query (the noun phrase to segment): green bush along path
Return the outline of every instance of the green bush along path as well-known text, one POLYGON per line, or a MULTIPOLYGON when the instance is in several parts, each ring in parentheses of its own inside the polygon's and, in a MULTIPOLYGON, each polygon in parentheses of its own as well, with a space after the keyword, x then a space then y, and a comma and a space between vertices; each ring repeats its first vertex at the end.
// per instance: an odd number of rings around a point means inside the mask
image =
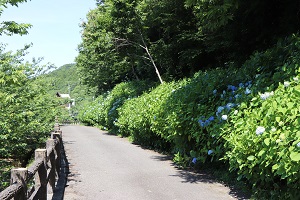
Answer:
POLYGON ((93 127, 77 126, 71 125, 69 126, 62 126, 64 144, 69 165, 70 171, 64 198, 69 200, 76 199, 112 199, 116 200, 121 199, 131 199, 156 200, 161 199, 165 200, 174 199, 208 199, 212 200, 217 199, 236 199, 230 189, 210 179, 204 174, 195 174, 191 172, 176 169, 168 157, 152 151, 143 149, 131 143, 126 139, 110 135, 105 132, 93 127))

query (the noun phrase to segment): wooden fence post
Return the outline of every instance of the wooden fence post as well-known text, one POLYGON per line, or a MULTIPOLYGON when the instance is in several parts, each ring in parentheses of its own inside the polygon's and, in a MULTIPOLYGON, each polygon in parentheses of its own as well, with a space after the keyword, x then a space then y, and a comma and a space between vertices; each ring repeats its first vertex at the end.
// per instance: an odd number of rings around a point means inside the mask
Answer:
POLYGON ((54 128, 54 130, 55 132, 60 130, 60 127, 58 123, 55 123, 54 128))
MULTIPOLYGON (((55 144, 55 140, 53 139, 48 139, 46 142, 46 149, 52 152, 49 154, 49 158, 48 165, 50 167, 49 171, 50 170, 48 174, 49 174, 49 184, 52 190, 53 193, 54 191, 56 179, 56 171, 55 154, 54 150, 55 144)), ((48 153, 47 154, 48 156, 48 153)))
POLYGON ((11 178, 10 183, 11 185, 15 183, 21 183, 23 187, 22 188, 21 190, 14 195, 14 199, 17 200, 26 200, 27 198, 27 186, 26 182, 25 182, 27 178, 28 172, 27 168, 16 168, 11 170, 11 178))
POLYGON ((57 158, 56 156, 56 162, 55 160, 56 166, 57 176, 59 177, 60 168, 61 164, 61 154, 62 140, 61 133, 52 133, 52 137, 53 139, 57 139, 59 142, 55 147, 56 154, 57 158))
POLYGON ((39 160, 43 159, 44 160, 44 164, 43 164, 39 167, 38 171, 35 175, 35 187, 37 191, 38 189, 37 199, 42 200, 47 200, 47 177, 46 160, 46 149, 36 149, 35 152, 35 160, 39 160))

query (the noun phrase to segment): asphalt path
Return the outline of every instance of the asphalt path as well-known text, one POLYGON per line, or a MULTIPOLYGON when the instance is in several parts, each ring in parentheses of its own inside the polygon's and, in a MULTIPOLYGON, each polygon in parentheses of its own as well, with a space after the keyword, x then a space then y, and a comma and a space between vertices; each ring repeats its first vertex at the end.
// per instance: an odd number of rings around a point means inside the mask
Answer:
POLYGON ((211 179, 205 174, 201 174, 177 169, 169 158, 169 157, 150 150, 146 150, 129 142, 126 138, 121 138, 117 136, 113 136, 96 128, 76 125, 61 126, 63 134, 63 140, 69 166, 69 173, 67 183, 65 190, 64 199, 69 200, 107 200, 111 199, 116 200, 214 200, 241 199, 229 188, 211 179))

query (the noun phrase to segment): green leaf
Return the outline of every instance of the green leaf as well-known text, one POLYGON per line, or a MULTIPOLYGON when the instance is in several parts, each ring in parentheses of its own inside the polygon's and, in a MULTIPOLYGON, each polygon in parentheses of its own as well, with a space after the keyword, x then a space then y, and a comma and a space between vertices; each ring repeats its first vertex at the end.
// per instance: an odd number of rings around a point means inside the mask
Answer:
POLYGON ((295 103, 289 102, 288 101, 287 105, 289 109, 293 108, 294 104, 295 103))
POLYGON ((270 138, 266 138, 264 141, 264 142, 268 147, 270 144, 270 138))
POLYGON ((290 156, 291 160, 296 161, 296 162, 300 161, 300 153, 296 152, 291 152, 290 156))
POLYGON ((277 120, 275 121, 279 123, 280 121, 280 117, 276 117, 275 119, 277 120))
POLYGON ((274 102, 271 104, 273 104, 273 108, 276 109, 277 109, 277 105, 278 105, 276 101, 272 101, 274 102))
POLYGON ((272 170, 274 171, 278 169, 280 167, 278 166, 280 165, 276 164, 272 166, 272 170))
POLYGON ((247 160, 252 161, 255 159, 255 156, 251 155, 252 156, 248 156, 247 159, 247 160))
POLYGON ((263 155, 265 152, 265 150, 261 150, 258 154, 259 157, 263 155))
POLYGON ((286 113, 287 109, 285 108, 280 107, 279 106, 278 111, 284 114, 286 113))
POLYGON ((300 96, 300 91, 296 90, 296 89, 293 90, 294 94, 296 94, 299 98, 300 96))

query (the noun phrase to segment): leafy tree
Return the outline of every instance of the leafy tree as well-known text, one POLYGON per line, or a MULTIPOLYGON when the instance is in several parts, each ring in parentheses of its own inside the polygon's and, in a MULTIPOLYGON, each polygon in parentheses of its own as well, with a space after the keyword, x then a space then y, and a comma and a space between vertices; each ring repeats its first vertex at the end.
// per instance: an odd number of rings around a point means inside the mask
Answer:
POLYGON ((143 25, 146 31, 145 35, 149 38, 150 47, 149 47, 163 74, 164 78, 168 80, 177 79, 187 76, 192 75, 192 73, 199 70, 204 64, 206 59, 201 55, 203 52, 202 38, 197 33, 198 31, 197 22, 192 9, 184 6, 184 2, 180 0, 165 0, 163 1, 142 1, 138 8, 142 14, 143 21, 143 25))
POLYGON ((181 1, 175 1, 166 0, 162 2, 152 2, 136 0, 125 0, 111 1, 107 0, 98 5, 97 9, 91 11, 88 15, 88 22, 82 24, 83 29, 82 42, 79 46, 79 55, 76 61, 84 83, 90 86, 97 86, 99 91, 110 89, 116 84, 125 80, 142 79, 158 80, 162 82, 163 78, 168 80, 171 77, 182 77, 190 72, 197 60, 199 60, 199 54, 189 56, 190 52, 196 52, 197 47, 201 45, 200 40, 194 35, 197 31, 195 24, 195 20, 190 20, 193 16, 192 9, 187 9, 181 1), (178 48, 179 44, 183 48, 178 48))
MULTIPOLYGON (((33 27, 29 24, 25 23, 17 23, 13 21, 4 21, 0 23, 0 35, 4 35, 3 34, 7 35, 11 35, 16 34, 23 35, 28 34, 28 28, 33 27)), ((0 1, 0 17, 3 12, 4 8, 6 8, 8 4, 12 5, 13 6, 18 6, 18 4, 25 2, 27 2, 27 0, 4 0, 0 1)))
POLYGON ((88 13, 88 22, 83 24, 83 40, 79 48, 79 55, 77 59, 77 63, 84 81, 88 85, 98 88, 99 92, 111 89, 116 83, 135 79, 168 81, 189 76, 199 70, 214 67, 227 67, 232 63, 239 64, 244 62, 253 51, 266 49, 275 43, 278 39, 299 31, 300 23, 299 8, 300 4, 298 0, 279 1, 268 1, 214 0, 172 0, 153 1, 139 0, 108 0, 98 2, 98 8, 88 13))
POLYGON ((91 87, 97 87, 99 93, 108 89, 112 88, 115 83, 126 79, 126 73, 129 69, 127 63, 126 58, 122 58, 118 57, 118 52, 114 51, 114 46, 112 42, 113 34, 109 28, 111 22, 111 18, 109 14, 110 10, 109 5, 101 5, 96 9, 89 12, 87 16, 88 21, 81 25, 83 29, 82 38, 82 43, 78 46, 79 54, 76 59, 77 67, 83 82, 85 84, 91 87))
POLYGON ((47 137, 53 126, 55 116, 57 112, 56 108, 58 104, 54 99, 47 95, 47 94, 43 87, 43 81, 36 76, 37 71, 41 70, 36 64, 22 63, 22 57, 26 50, 19 50, 15 55, 10 52, 4 52, 3 46, 0 50, 0 85, 0 131, 0 158, 12 158, 20 162, 23 167, 26 164, 32 153, 36 148, 44 142, 44 138, 47 137))
POLYGON ((211 64, 218 63, 221 65, 226 62, 233 61, 242 64, 252 52, 266 49, 276 43, 278 39, 299 31, 300 23, 300 17, 299 12, 300 2, 296 0, 281 1, 277 0, 273 1, 269 0, 264 1, 256 0, 252 1, 232 0, 185 0, 186 6, 193 8, 198 21, 198 35, 203 36, 204 45, 203 47, 209 56, 211 64))

